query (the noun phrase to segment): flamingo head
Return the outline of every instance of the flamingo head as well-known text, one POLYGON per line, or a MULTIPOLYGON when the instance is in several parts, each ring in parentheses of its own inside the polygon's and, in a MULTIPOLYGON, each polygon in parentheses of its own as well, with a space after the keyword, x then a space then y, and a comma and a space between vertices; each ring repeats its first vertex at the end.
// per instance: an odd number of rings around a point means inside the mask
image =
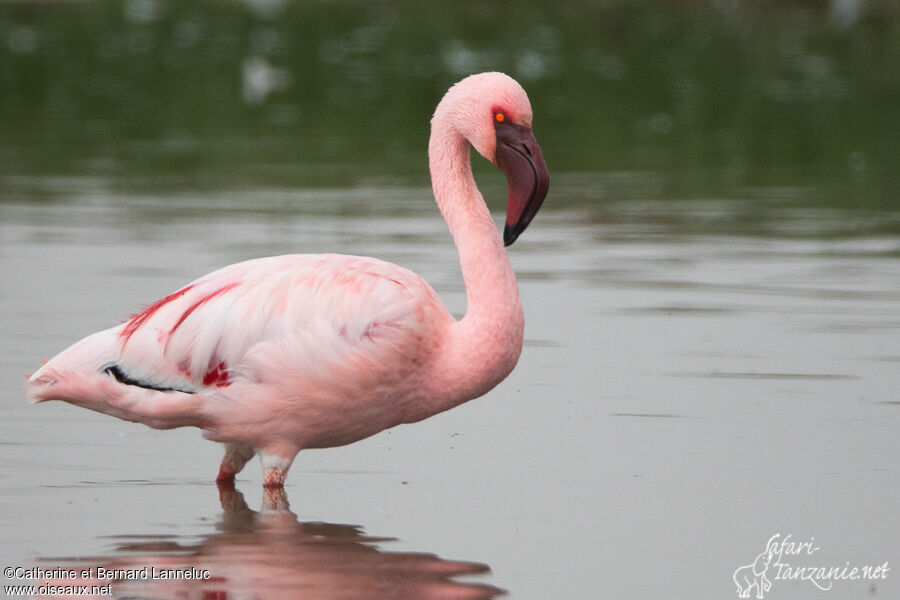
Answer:
POLYGON ((548 191, 549 175, 541 150, 532 132, 532 112, 530 102, 523 88, 513 78, 501 73, 492 72, 472 75, 455 84, 447 93, 435 112, 435 119, 442 117, 448 119, 459 133, 482 155, 505 173, 508 185, 508 198, 503 243, 508 247, 524 231, 539 209, 548 191))

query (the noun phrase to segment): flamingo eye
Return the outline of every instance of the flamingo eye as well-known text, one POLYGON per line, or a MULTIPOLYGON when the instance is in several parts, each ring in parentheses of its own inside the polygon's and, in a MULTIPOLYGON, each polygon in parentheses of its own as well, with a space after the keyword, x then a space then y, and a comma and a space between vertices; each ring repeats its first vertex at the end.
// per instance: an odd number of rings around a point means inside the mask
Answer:
POLYGON ((506 118, 506 115, 502 112, 497 112, 494 117, 496 122, 501 123, 505 122, 506 118))

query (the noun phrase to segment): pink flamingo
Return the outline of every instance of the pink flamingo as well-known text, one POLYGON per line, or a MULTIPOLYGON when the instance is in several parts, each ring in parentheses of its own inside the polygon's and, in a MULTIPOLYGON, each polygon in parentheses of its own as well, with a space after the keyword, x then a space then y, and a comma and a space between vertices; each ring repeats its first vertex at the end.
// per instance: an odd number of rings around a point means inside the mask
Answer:
POLYGON ((277 256, 246 261, 219 269, 151 304, 120 325, 88 336, 50 360, 28 380, 26 392, 32 402, 58 400, 156 428, 199 426, 208 439, 226 443, 217 481, 230 482, 254 454, 260 453, 266 487, 281 487, 292 461, 301 449, 346 445, 398 424, 416 422, 485 394, 511 373, 522 350, 524 319, 514 273, 503 245, 511 245, 534 217, 550 185, 547 168, 531 129, 532 113, 527 95, 518 83, 502 73, 485 73, 467 77, 449 89, 434 112, 428 154, 435 199, 457 246, 468 301, 466 316, 457 322, 428 283, 409 270, 372 258, 328 254, 277 256), (508 182, 508 203, 503 242, 473 179, 468 145, 505 172, 508 182))

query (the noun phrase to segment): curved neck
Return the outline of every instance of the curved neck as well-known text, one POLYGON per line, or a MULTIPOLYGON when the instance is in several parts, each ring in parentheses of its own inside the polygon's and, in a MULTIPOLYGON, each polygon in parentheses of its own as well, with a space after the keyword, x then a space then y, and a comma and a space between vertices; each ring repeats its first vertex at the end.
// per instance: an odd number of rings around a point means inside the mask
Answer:
POLYGON ((447 223, 459 253, 460 264, 467 294, 467 309, 463 320, 453 324, 448 351, 452 365, 448 365, 449 373, 465 370, 465 377, 457 377, 458 385, 468 388, 459 392, 471 398, 482 394, 502 380, 514 367, 521 350, 524 327, 524 318, 514 273, 497 228, 472 177, 468 143, 459 133, 436 116, 432 124, 432 132, 429 144, 429 163, 436 202, 447 223))

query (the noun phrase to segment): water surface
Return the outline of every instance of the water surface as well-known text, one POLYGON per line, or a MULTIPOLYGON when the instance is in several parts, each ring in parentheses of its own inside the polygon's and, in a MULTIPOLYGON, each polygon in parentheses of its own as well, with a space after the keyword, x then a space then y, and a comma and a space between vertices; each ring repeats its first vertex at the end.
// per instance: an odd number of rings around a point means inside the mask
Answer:
MULTIPOLYGON (((730 597, 734 570, 752 561, 774 532, 817 541, 821 563, 896 561, 900 532, 896 518, 900 338, 900 241, 882 230, 897 218, 888 213, 854 214, 766 202, 768 217, 741 235, 748 202, 597 200, 587 208, 544 211, 510 252, 519 277, 527 322, 525 350, 514 374, 488 396, 421 423, 391 430, 349 447, 301 453, 285 486, 290 507, 285 545, 302 545, 312 523, 325 523, 323 536, 350 531, 352 547, 379 557, 413 598, 419 585, 439 585, 449 597, 490 596, 499 587, 515 597, 730 597), (412 553, 410 570, 393 571, 394 553, 412 553)), ((250 567, 261 562, 254 537, 233 538, 214 483, 220 449, 192 430, 156 431, 61 404, 27 406, 22 395, 23 376, 74 339, 124 318, 139 307, 223 263, 280 252, 339 251, 379 256, 406 265, 429 279, 455 313, 463 313, 465 298, 454 249, 426 189, 254 190, 233 193, 125 196, 74 180, 69 193, 52 202, 8 202, 0 206, 2 340, 3 422, 0 507, 4 564, 133 564, 154 561, 216 563, 209 553, 246 552, 250 567)), ((842 597, 890 596, 898 579, 837 583, 842 597)), ((252 507, 266 509, 259 468, 254 461, 237 482, 252 507)), ((812 586, 778 581, 772 597, 819 597, 812 586)), ((246 589, 249 574, 228 572, 222 586, 234 593, 246 589)), ((581 181, 558 180, 559 193, 587 194, 581 181)), ((311 576, 316 561, 283 565, 298 577, 311 576)), ((367 580, 366 568, 347 582, 367 580)))

